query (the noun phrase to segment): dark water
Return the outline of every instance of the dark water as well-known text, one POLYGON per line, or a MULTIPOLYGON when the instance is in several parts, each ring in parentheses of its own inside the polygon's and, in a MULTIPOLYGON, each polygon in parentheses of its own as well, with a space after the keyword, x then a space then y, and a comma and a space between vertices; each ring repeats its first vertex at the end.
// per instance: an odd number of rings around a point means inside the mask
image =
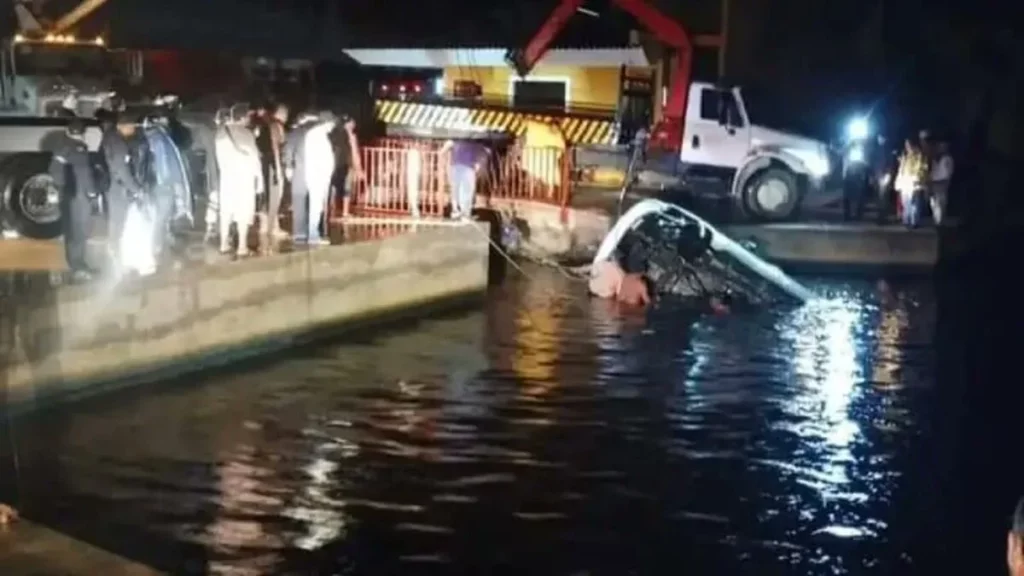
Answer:
POLYGON ((944 401, 936 392, 935 299, 929 282, 812 281, 822 300, 803 308, 699 319, 666 307, 642 316, 625 314, 582 295, 582 287, 552 270, 532 268, 530 281, 511 279, 484 308, 301 352, 245 370, 178 384, 123 393, 19 423, 15 433, 20 460, 20 506, 31 517, 117 552, 177 574, 396 574, 400 573, 661 574, 756 574, 920 573, 922 556, 939 541, 929 541, 930 510, 941 497, 935 470, 953 465, 936 444, 935 415, 944 401))

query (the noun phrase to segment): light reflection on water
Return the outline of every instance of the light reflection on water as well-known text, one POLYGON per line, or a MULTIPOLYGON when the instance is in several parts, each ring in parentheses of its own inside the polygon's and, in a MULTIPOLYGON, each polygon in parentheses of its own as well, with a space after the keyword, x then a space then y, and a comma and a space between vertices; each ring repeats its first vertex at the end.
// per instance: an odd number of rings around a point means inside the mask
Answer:
POLYGON ((663 307, 643 318, 581 295, 579 287, 550 271, 537 269, 531 282, 512 283, 498 291, 483 311, 422 323, 410 331, 311 350, 268 366, 199 384, 125 394, 31 426, 22 472, 32 484, 55 487, 26 506, 36 517, 174 573, 270 574, 349 573, 383 574, 434 566, 471 574, 512 569, 534 573, 664 573, 666 567, 686 567, 693 573, 721 574, 756 568, 761 573, 839 573, 900 566, 909 560, 889 545, 893 529, 912 530, 913 519, 892 517, 908 451, 921 433, 914 408, 931 384, 931 313, 927 289, 820 283, 821 300, 802 308, 696 320, 684 311, 663 307))

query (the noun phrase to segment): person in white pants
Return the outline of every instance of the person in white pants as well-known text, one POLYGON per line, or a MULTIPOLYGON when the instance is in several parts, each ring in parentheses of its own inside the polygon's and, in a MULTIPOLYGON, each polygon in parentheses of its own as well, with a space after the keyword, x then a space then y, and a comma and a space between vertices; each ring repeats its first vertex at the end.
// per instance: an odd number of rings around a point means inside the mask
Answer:
MULTIPOLYGON (((319 228, 327 205, 335 163, 334 151, 330 141, 329 135, 338 122, 332 113, 325 113, 320 116, 319 122, 306 133, 302 145, 303 165, 305 181, 308 188, 308 200, 309 204, 306 236, 308 244, 329 244, 329 240, 321 237, 319 228)), ((325 224, 323 233, 327 234, 327 225, 325 224)))
POLYGON ((934 222, 937 226, 942 225, 946 215, 946 207, 948 200, 949 185, 953 174, 954 162, 949 150, 949 145, 945 142, 938 142, 936 149, 936 155, 929 176, 929 200, 934 222))
POLYGON ((218 127, 215 142, 215 149, 220 175, 219 198, 218 197, 220 249, 221 253, 229 253, 231 249, 230 227, 232 223, 236 224, 238 237, 237 254, 242 257, 249 254, 248 239, 250 227, 254 225, 256 213, 256 196, 263 189, 262 168, 254 134, 242 122, 226 121, 218 127))

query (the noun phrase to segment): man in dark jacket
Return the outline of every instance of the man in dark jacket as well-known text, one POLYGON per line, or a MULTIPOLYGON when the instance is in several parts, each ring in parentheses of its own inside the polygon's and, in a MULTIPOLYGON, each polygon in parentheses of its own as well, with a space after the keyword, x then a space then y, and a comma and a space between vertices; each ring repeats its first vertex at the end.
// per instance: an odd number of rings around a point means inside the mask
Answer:
POLYGON ((87 246, 92 208, 92 203, 98 193, 90 160, 88 147, 84 141, 85 123, 79 119, 71 119, 65 133, 56 143, 49 169, 50 175, 60 193, 60 200, 66 261, 72 275, 72 282, 89 281, 93 273, 87 262, 87 246))
POLYGON ((109 176, 109 186, 106 196, 108 220, 108 243, 110 252, 116 257, 128 207, 132 199, 143 194, 144 186, 136 177, 136 172, 133 168, 133 155, 128 140, 135 135, 136 125, 130 121, 118 119, 112 113, 102 118, 103 136, 100 147, 105 159, 109 176))

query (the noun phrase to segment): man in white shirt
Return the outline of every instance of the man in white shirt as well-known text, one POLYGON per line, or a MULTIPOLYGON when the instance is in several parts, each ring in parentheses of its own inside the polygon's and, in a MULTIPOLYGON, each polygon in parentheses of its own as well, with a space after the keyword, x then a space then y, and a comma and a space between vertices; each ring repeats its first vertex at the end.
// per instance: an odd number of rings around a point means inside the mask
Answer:
POLYGON ((929 198, 932 214, 936 225, 942 225, 945 217, 949 186, 954 171, 954 162, 949 150, 948 142, 939 142, 936 147, 936 151, 929 176, 929 198))

